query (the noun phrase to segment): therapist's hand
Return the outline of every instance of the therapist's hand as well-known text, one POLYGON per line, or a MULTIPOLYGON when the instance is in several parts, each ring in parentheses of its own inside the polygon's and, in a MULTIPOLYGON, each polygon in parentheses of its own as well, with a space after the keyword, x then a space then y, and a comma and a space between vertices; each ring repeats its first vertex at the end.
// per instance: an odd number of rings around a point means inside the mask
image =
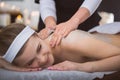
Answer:
POLYGON ((56 27, 55 28, 56 24, 56 21, 54 17, 50 16, 46 18, 44 22, 45 24, 45 28, 41 30, 38 34, 39 35, 41 39, 45 39, 54 31, 56 27))
POLYGON ((46 39, 54 30, 47 28, 45 28, 41 30, 38 34, 39 35, 41 39, 46 39))
POLYGON ((19 67, 14 65, 10 63, 5 60, 0 56, 0 68, 13 71, 20 71, 21 72, 26 71, 24 72, 31 71, 38 71, 42 69, 40 68, 31 68, 19 67))
POLYGON ((41 39, 46 39, 53 31, 54 33, 54 31, 56 27, 56 23, 54 21, 50 20, 49 23, 46 23, 45 26, 44 30, 43 28, 39 33, 38 31, 38 35, 39 35, 41 39))
POLYGON ((72 31, 76 29, 78 25, 74 24, 74 22, 73 22, 69 20, 69 21, 62 23, 61 23, 57 25, 55 30, 50 41, 51 48, 52 47, 56 47, 54 46, 59 45, 60 41, 61 43, 62 38, 64 38, 72 31))

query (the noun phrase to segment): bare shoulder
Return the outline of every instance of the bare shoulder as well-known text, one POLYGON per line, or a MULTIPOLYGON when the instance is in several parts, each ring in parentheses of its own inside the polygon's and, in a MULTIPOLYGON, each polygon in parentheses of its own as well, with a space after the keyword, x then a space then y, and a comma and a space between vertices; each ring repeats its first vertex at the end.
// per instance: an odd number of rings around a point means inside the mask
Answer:
POLYGON ((88 35, 89 35, 89 32, 84 31, 80 30, 75 30, 71 32, 68 36, 72 36, 73 34, 73 36, 77 35, 81 36, 79 35, 85 35, 83 36, 88 35))
POLYGON ((75 40, 78 39, 76 40, 82 39, 88 37, 92 37, 92 34, 89 33, 85 31, 79 30, 75 30, 69 33, 69 35, 64 39, 67 40, 75 40))
MULTIPOLYGON (((81 42, 79 41, 82 41, 86 39, 86 38, 92 38, 93 37, 92 34, 89 33, 81 30, 75 30, 71 32, 70 32, 68 36, 62 39, 62 43, 63 45, 66 44, 74 46, 75 45, 79 45, 77 44, 81 42)), ((88 39, 88 40, 89 40, 90 39, 88 39)))

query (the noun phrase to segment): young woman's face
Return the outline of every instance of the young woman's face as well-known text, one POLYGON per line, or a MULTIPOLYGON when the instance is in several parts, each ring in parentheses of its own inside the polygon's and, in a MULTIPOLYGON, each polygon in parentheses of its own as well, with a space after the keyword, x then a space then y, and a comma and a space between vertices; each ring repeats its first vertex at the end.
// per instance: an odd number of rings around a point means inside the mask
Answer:
POLYGON ((34 35, 36 36, 32 36, 28 41, 26 44, 26 47, 23 52, 22 55, 21 55, 15 59, 15 64, 16 62, 18 66, 29 67, 33 67, 34 68, 38 67, 45 68, 53 64, 54 63, 54 59, 50 48, 48 44, 45 43, 45 41, 41 40, 38 35, 34 35))

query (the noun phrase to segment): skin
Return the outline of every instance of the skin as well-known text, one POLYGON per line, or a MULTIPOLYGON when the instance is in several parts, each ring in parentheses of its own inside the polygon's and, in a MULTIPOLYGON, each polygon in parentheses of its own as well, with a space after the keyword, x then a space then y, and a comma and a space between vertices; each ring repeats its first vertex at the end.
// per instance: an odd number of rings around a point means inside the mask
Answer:
POLYGON ((50 16, 47 17, 44 22, 46 27, 41 31, 40 32, 40 36, 43 40, 44 39, 48 37, 50 33, 48 33, 50 29, 51 30, 55 30, 53 34, 52 38, 50 42, 51 47, 56 47, 54 46, 59 45, 62 39, 63 38, 67 36, 70 32, 78 28, 78 25, 85 21, 90 15, 90 13, 88 9, 83 7, 81 8, 79 8, 77 12, 67 21, 60 23, 61 24, 56 24, 56 21, 54 17, 50 16))
POLYGON ((70 70, 85 71, 90 72, 103 71, 107 71, 120 70, 120 64, 118 64, 120 61, 120 36, 118 35, 99 34, 98 33, 90 34, 89 33, 78 30, 74 30, 76 31, 72 31, 66 38, 63 38, 59 46, 57 46, 54 48, 50 47, 49 43, 52 35, 47 38, 48 39, 43 40, 42 41, 40 37, 38 32, 36 35, 37 36, 33 36, 27 41, 25 50, 24 51, 21 56, 17 57, 15 60, 18 66, 32 68, 46 68, 52 70, 70 70), (105 41, 108 40, 109 38, 109 41, 105 41))

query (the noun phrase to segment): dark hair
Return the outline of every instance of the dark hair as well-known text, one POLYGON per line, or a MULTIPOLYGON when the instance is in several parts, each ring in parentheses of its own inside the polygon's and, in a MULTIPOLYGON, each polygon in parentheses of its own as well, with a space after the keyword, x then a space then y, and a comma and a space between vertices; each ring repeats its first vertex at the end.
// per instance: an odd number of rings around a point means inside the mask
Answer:
MULTIPOLYGON (((25 27, 25 25, 23 24, 18 23, 14 23, 12 24, 7 26, 1 29, 0 30, 0 56, 3 56, 6 52, 11 44, 15 38, 25 27)), ((21 52, 22 48, 21 50, 18 52, 21 52)))

